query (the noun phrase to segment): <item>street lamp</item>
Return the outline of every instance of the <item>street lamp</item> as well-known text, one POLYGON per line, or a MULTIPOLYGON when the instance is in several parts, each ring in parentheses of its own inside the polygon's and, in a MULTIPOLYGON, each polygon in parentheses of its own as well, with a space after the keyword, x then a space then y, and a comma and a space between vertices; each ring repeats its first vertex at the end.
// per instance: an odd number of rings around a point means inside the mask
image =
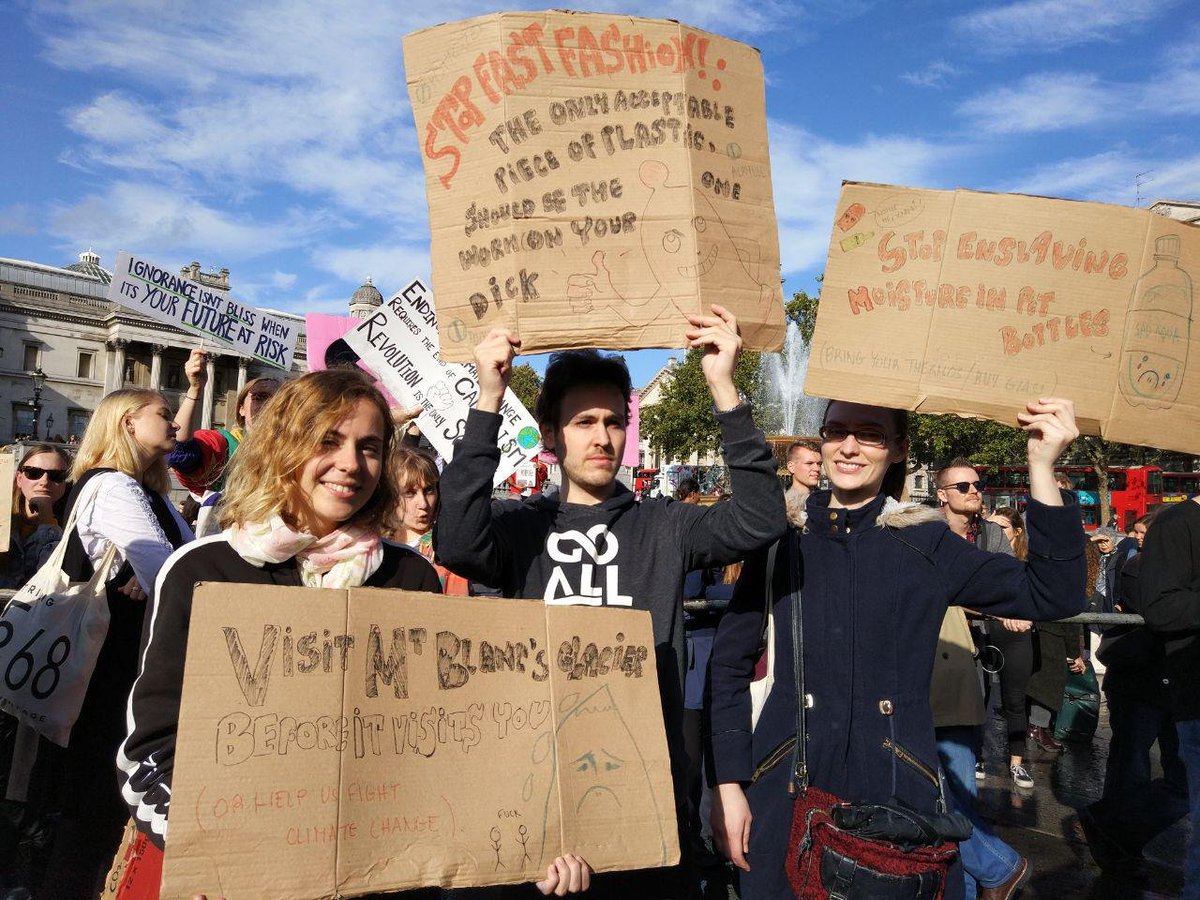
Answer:
POLYGON ((39 439, 38 428, 41 406, 40 399, 47 377, 39 365, 34 371, 27 373, 32 383, 34 396, 30 402, 33 410, 33 428, 32 437, 35 441, 39 439))

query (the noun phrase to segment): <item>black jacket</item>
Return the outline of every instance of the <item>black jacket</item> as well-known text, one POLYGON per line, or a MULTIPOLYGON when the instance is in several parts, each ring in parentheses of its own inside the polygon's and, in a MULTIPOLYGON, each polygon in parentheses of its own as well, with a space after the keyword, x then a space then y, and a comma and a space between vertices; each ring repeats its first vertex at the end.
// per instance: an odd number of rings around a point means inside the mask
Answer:
POLYGON ((685 574, 694 569, 731 563, 775 540, 786 528, 783 493, 776 477, 776 463, 761 431, 754 424, 747 406, 717 415, 732 486, 732 499, 706 507, 663 499, 637 501, 622 484, 606 502, 593 506, 559 502, 557 497, 536 496, 520 501, 492 501, 492 480, 500 455, 497 443, 501 417, 473 409, 440 482, 441 510, 434 530, 438 559, 450 569, 476 581, 498 586, 504 596, 543 599, 548 603, 630 607, 651 612, 664 717, 673 762, 680 763, 685 665, 682 589, 685 574))
POLYGON ((797 697, 793 659, 792 620, 794 589, 802 593, 805 689, 814 699, 808 714, 808 768, 812 785, 852 801, 886 802, 895 796, 925 813, 935 810, 938 760, 930 701, 930 679, 942 620, 949 604, 966 604, 992 615, 1029 619, 1052 619, 1078 613, 1084 608, 1084 539, 1078 506, 1048 507, 1031 500, 1028 508, 1029 562, 980 550, 951 532, 937 512, 912 505, 885 504, 882 496, 856 510, 829 508, 829 491, 810 494, 805 533, 790 529, 778 552, 774 576, 775 682, 753 732, 749 687, 758 654, 767 574, 765 552, 748 558, 729 610, 720 623, 711 664, 712 747, 716 782, 745 782, 753 819, 750 837, 751 871, 742 875, 743 897, 792 898, 784 867, 794 799, 788 793, 789 755, 771 753, 794 733, 797 697), (792 551, 798 553, 798 569, 787 564, 792 551))
POLYGON ((1159 512, 1147 533, 1143 549, 1140 575, 1142 612, 1148 626, 1164 638, 1168 676, 1171 682, 1172 709, 1176 720, 1200 719, 1200 503, 1188 499, 1159 512))
MULTIPOLYGON (((163 847, 170 805, 170 791, 193 592, 197 582, 301 586, 300 573, 294 559, 278 564, 268 564, 260 568, 243 560, 222 534, 195 541, 173 554, 160 571, 142 665, 129 700, 130 732, 117 756, 123 795, 136 824, 158 847, 163 847)), ((441 593, 440 582, 433 567, 416 550, 385 543, 383 564, 364 582, 366 587, 386 587, 441 593)))

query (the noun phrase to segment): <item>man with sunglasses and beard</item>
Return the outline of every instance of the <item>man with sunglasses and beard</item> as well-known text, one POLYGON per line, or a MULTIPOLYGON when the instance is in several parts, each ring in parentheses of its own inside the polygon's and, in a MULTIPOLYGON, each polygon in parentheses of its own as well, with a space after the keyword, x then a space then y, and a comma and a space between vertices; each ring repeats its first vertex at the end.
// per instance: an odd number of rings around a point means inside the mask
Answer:
MULTIPOLYGON (((973 821, 972 836, 959 844, 968 897, 974 897, 976 886, 985 900, 1006 900, 1014 894, 1028 871, 1028 862, 997 836, 976 812, 976 782, 982 772, 977 754, 980 743, 977 729, 987 721, 985 694, 973 659, 974 643, 962 606, 948 607, 940 633, 931 686, 931 698, 939 758, 954 806, 973 821)), ((939 472, 937 480, 939 505, 951 531, 983 550, 1013 555, 1012 545, 999 525, 983 517, 982 480, 970 460, 959 456, 939 472)), ((1015 783, 1024 788, 1033 784, 1022 764, 1009 768, 1015 783)), ((1004 627, 1020 628, 1027 633, 1030 623, 1004 619, 1004 627)), ((988 626, 999 630, 1001 622, 988 626)))

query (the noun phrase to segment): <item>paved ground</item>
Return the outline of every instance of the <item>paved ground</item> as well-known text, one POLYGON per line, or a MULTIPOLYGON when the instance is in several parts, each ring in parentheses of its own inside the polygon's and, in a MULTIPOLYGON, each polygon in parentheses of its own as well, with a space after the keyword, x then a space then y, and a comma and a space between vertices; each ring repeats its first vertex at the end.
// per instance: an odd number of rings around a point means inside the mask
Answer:
POLYGON ((1091 898, 1097 900, 1144 900, 1178 897, 1182 887, 1182 863, 1190 827, 1183 819, 1145 848, 1146 863, 1135 878, 1118 878, 1102 873, 1092 860, 1079 828, 1075 809, 1101 797, 1109 734, 1106 710, 1102 704, 1099 729, 1091 745, 1070 746, 1061 754, 1053 755, 1035 751, 1027 759, 1036 787, 1027 791, 1017 791, 1008 777, 1003 723, 994 715, 987 730, 985 756, 988 776, 980 791, 981 810, 995 823, 997 832, 1031 861, 1033 873, 1020 896, 1025 900, 1040 898, 1091 898))

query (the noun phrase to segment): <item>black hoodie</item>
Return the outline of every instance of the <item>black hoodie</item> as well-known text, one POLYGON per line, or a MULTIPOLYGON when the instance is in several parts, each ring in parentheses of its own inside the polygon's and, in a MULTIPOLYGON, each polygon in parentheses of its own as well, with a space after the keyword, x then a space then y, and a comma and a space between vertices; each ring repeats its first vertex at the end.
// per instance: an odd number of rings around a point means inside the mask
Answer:
POLYGON ((499 587, 504 596, 542 599, 548 603, 630 607, 651 612, 664 717, 675 769, 679 769, 685 664, 682 595, 683 578, 689 570, 732 563, 781 537, 786 525, 783 491, 776 476, 777 465, 762 432, 754 425, 748 405, 718 415, 733 499, 707 507, 661 499, 639 501, 620 483, 611 497, 599 505, 581 505, 539 495, 520 501, 492 501, 492 482, 499 459, 500 415, 473 410, 440 481, 441 507, 434 531, 438 560, 455 573, 499 587))

